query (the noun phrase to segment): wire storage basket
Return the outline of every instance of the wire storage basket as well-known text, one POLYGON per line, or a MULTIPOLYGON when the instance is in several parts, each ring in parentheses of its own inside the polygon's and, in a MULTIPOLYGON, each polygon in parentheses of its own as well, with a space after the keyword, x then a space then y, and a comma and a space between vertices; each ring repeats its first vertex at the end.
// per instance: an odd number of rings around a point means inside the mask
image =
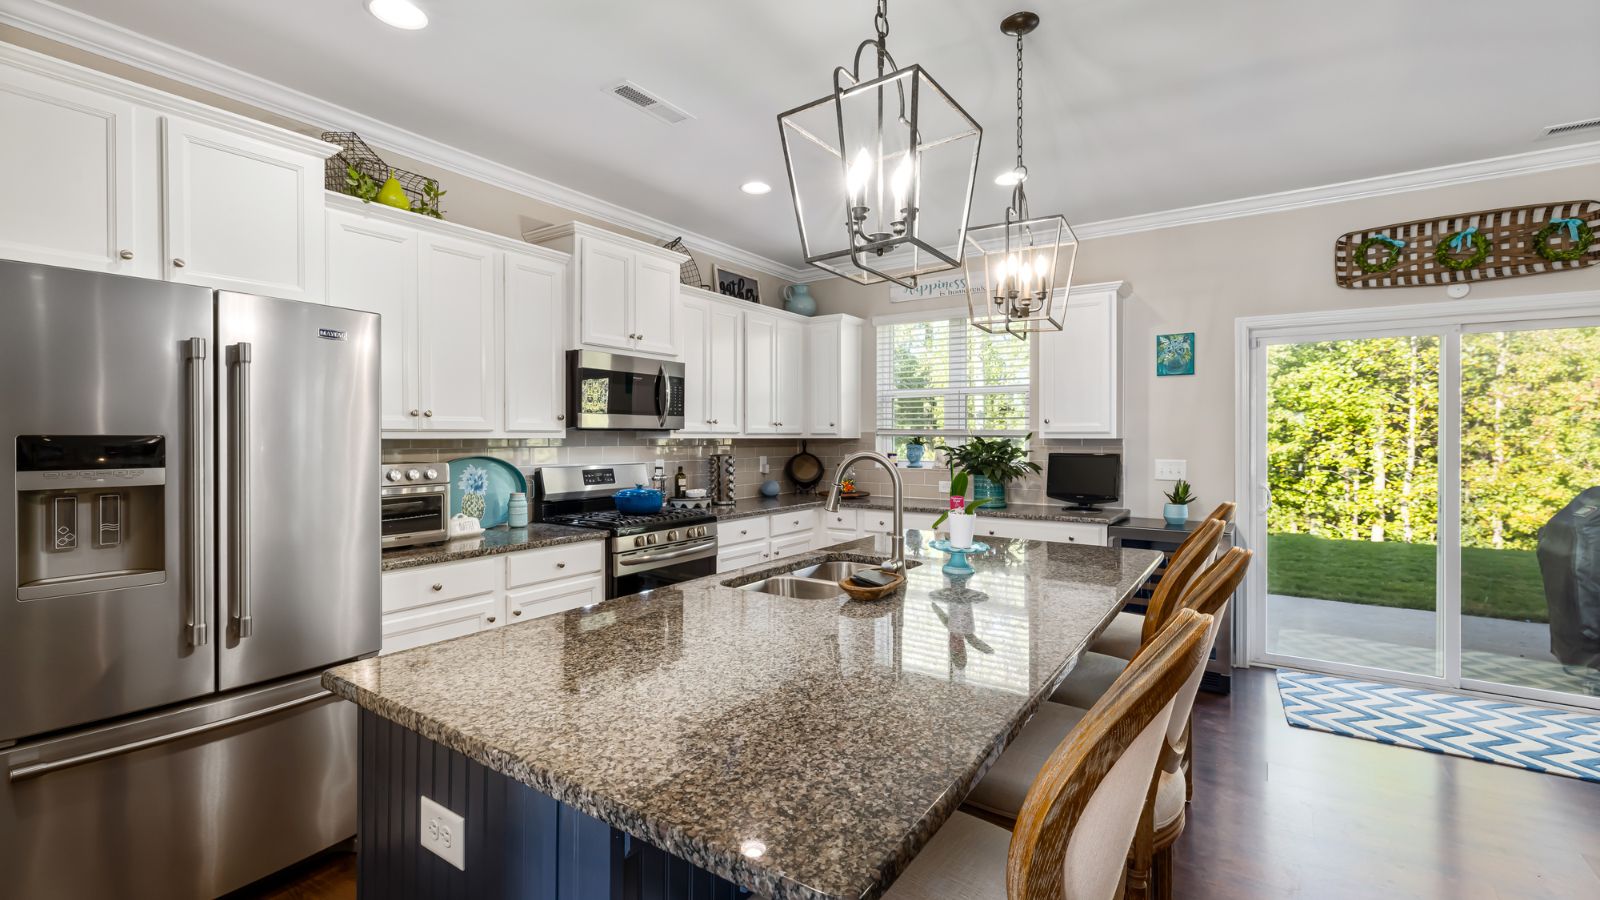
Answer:
POLYGON ((325 161, 325 189, 345 194, 355 195, 348 179, 348 170, 352 167, 381 186, 392 175, 401 185, 411 204, 411 211, 443 219, 438 198, 440 194, 437 181, 409 171, 388 166, 355 132, 323 132, 321 140, 341 146, 341 150, 325 161))
POLYGON ((671 250, 682 254, 688 258, 680 267, 680 284, 696 287, 710 289, 710 285, 703 282, 701 272, 690 251, 684 243, 682 237, 677 237, 663 245, 664 249, 671 250))

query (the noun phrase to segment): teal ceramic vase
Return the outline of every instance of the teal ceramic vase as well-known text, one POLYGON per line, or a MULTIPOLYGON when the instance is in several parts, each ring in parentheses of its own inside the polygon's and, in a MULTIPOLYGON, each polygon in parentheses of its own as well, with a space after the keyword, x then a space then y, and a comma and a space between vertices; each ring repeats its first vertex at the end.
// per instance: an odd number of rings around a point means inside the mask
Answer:
POLYGON ((1188 504, 1181 504, 1165 503, 1163 512, 1165 521, 1169 526, 1181 526, 1188 520, 1188 504))
POLYGON ((986 499, 990 501, 981 508, 988 510, 993 509, 1003 509, 1007 507, 1005 485, 1001 483, 996 483, 981 475, 974 474, 971 479, 974 502, 986 499))
POLYGON ((796 284, 783 287, 782 294, 785 300, 785 309, 796 314, 809 317, 816 313, 816 302, 809 292, 808 284, 796 284))
POLYGON ((921 444, 908 444, 906 451, 906 458, 909 464, 914 467, 920 465, 925 453, 925 446, 921 444))

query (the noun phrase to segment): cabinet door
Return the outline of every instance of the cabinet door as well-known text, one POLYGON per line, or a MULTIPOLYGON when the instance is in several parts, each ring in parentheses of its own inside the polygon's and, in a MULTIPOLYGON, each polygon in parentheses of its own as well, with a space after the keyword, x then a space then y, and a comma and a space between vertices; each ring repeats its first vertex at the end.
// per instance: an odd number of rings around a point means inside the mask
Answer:
POLYGON ((856 532, 831 528, 826 528, 821 531, 822 536, 818 543, 818 547, 825 547, 857 540, 860 536, 856 532))
POLYGON ((381 653, 386 654, 474 633, 498 625, 502 603, 498 596, 488 595, 447 602, 383 616, 381 653))
POLYGON ((499 385, 497 303, 499 253, 487 247, 463 241, 424 235, 419 243, 419 299, 420 395, 424 428, 435 431, 493 431, 498 427, 499 385))
POLYGON ((771 558, 775 560, 788 558, 800 555, 809 551, 811 546, 811 534, 803 534, 772 540, 771 545, 771 558))
POLYGON ((805 331, 801 324, 781 319, 776 324, 773 363, 772 385, 774 432, 781 434, 802 434, 805 429, 807 393, 802 361, 805 344, 805 331))
MULTIPOLYGON (((709 353, 711 378, 707 387, 707 404, 710 415, 712 432, 718 434, 741 434, 744 383, 743 368, 745 355, 742 337, 743 313, 720 304, 707 304, 706 340, 709 353)), ((683 333, 686 339, 688 333, 685 327, 683 333)))
POLYGON ((768 541, 762 540, 757 542, 720 548, 717 557, 717 572, 721 573, 762 563, 770 560, 770 549, 768 541))
POLYGON ((505 430, 509 432, 563 434, 565 430, 565 343, 564 332, 567 265, 561 262, 508 252, 505 258, 505 328, 498 346, 504 358, 505 430))
POLYGON ((638 336, 633 345, 636 352, 677 358, 678 354, 677 310, 678 306, 679 264, 640 254, 635 256, 632 331, 638 336))
POLYGON ((417 282, 417 233, 409 228, 340 211, 331 211, 328 216, 328 242, 327 301, 332 305, 376 313, 381 316, 381 428, 386 431, 410 431, 421 426, 418 395, 417 282))
POLYGON ((138 211, 150 220, 148 229, 135 219, 133 106, 97 93, 26 72, 0 68, 0 170, 6 174, 5 199, 0 204, 0 258, 155 278, 160 276, 153 231, 156 209, 138 211))
POLYGON ((681 312, 683 331, 681 348, 685 371, 685 397, 684 410, 685 426, 678 434, 709 434, 714 432, 711 396, 717 379, 715 358, 709 324, 711 311, 706 301, 685 297, 682 302, 681 312))
POLYGON ((323 263, 324 244, 323 160, 213 127, 169 117, 164 120, 166 277, 173 281, 289 299, 320 299, 324 282, 323 263))
POLYGON ((1119 367, 1117 305, 1115 292, 1103 291, 1085 296, 1072 296, 1068 302, 1063 331, 1041 333, 1038 346, 1040 365, 1038 435, 1046 437, 1117 437, 1119 433, 1119 367))
POLYGON ((547 583, 532 587, 511 591, 507 595, 507 608, 512 622, 518 622, 592 605, 604 600, 604 579, 597 575, 590 577, 547 583))
POLYGON ((814 323, 806 328, 806 379, 809 391, 808 409, 805 430, 807 434, 823 437, 832 437, 840 435, 841 363, 839 324, 835 322, 814 323))
POLYGON ((634 349, 632 334, 636 333, 630 314, 631 301, 634 291, 634 252, 591 239, 580 239, 579 244, 579 297, 580 339, 581 343, 623 350, 634 349))
POLYGON ((745 397, 744 434, 776 434, 775 375, 777 369, 774 358, 778 351, 777 322, 767 315, 747 314, 745 318, 744 365, 745 397))

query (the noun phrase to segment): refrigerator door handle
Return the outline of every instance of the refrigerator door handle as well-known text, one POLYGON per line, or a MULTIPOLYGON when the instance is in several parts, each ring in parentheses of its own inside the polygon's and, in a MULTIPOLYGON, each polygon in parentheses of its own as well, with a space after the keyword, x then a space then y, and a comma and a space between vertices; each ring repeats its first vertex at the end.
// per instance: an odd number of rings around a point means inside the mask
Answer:
POLYGON ((186 349, 189 381, 189 406, 190 428, 188 454, 189 481, 188 490, 189 509, 188 588, 190 604, 188 628, 188 640, 192 647, 204 646, 209 640, 205 596, 206 508, 204 487, 206 479, 205 416, 205 394, 207 346, 206 338, 194 337, 189 339, 186 349))
POLYGON ((201 724, 129 742, 113 744, 59 759, 17 766, 8 770, 9 781, 15 783, 58 771, 230 727, 276 714, 321 700, 337 698, 331 692, 320 689, 315 693, 235 716, 201 724))
POLYGON ((252 344, 240 341, 233 349, 234 376, 233 431, 231 444, 232 468, 230 475, 234 493, 232 504, 234 519, 232 531, 235 611, 238 637, 242 640, 253 635, 253 621, 250 590, 251 581, 250 546, 251 497, 250 493, 251 449, 250 365, 252 360, 252 344))

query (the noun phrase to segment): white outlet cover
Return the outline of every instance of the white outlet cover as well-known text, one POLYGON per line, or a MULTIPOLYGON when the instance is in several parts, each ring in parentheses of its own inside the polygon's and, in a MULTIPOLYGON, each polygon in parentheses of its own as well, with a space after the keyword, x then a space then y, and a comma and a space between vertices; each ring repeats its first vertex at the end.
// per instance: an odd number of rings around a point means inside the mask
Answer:
POLYGON ((1174 481, 1186 478, 1186 460, 1156 459, 1154 463, 1155 468, 1154 479, 1161 481, 1174 481))
POLYGON ((423 847, 460 870, 465 872, 465 853, 466 839, 464 818, 424 795, 419 802, 420 817, 419 840, 423 847))

